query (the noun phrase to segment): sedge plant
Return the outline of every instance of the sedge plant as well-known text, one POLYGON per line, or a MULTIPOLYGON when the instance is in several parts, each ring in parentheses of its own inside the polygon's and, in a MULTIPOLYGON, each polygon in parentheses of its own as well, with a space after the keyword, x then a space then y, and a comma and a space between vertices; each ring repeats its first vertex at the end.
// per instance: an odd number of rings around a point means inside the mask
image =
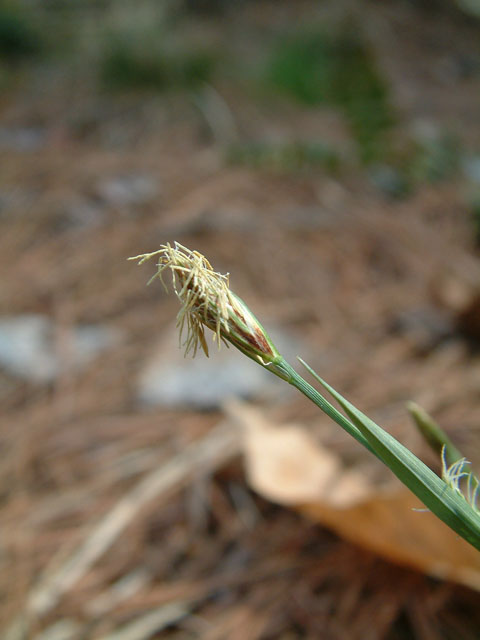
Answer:
POLYGON ((441 478, 403 445, 359 410, 326 382, 307 364, 299 358, 300 362, 316 380, 336 401, 344 413, 335 408, 327 398, 304 379, 282 356, 263 327, 245 303, 229 288, 229 275, 215 272, 206 258, 201 254, 176 243, 162 245, 159 250, 129 258, 142 264, 153 258, 157 258, 157 270, 149 282, 159 278, 165 286, 162 276, 166 270, 171 272, 174 291, 181 304, 177 319, 181 344, 187 353, 195 355, 200 347, 208 357, 208 348, 205 336, 205 329, 211 330, 218 345, 230 344, 268 371, 296 388, 381 461, 420 499, 427 508, 474 547, 480 550, 480 512, 477 506, 478 485, 472 480, 464 493, 460 488, 460 480, 465 477, 465 461, 451 460, 448 467, 445 451, 442 458, 443 472, 441 478))

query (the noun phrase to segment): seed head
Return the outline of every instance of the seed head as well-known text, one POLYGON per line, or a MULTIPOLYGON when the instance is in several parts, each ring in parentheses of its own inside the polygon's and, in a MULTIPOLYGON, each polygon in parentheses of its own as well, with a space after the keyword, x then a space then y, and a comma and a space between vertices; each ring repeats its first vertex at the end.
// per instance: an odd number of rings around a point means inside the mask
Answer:
POLYGON ((185 354, 191 352, 195 355, 199 345, 208 357, 208 350, 204 331, 205 327, 213 331, 215 339, 220 347, 221 342, 232 344, 249 357, 266 366, 274 362, 280 356, 268 335, 244 302, 229 289, 229 275, 215 272, 207 259, 197 251, 193 251, 176 242, 173 246, 169 244, 163 245, 157 251, 129 258, 129 260, 138 260, 138 264, 142 264, 154 256, 158 257, 157 270, 149 283, 158 277, 166 289, 162 276, 165 269, 170 269, 172 274, 173 288, 182 305, 177 317, 177 325, 180 331, 180 341, 185 350, 185 354), (187 334, 182 342, 182 337, 185 329, 187 334))

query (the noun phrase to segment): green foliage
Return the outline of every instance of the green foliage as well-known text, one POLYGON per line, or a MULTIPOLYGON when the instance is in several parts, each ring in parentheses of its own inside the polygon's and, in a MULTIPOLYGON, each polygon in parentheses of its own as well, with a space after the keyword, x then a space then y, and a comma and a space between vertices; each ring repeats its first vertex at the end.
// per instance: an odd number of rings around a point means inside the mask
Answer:
POLYGON ((407 170, 413 183, 419 183, 428 182, 432 183, 439 182, 453 175, 458 170, 460 161, 460 154, 458 142, 453 136, 446 134, 432 137, 419 142, 412 154, 410 165, 407 170))
POLYGON ((412 187, 410 179, 405 170, 396 166, 395 162, 375 165, 370 168, 369 175, 371 181, 384 195, 391 199, 402 199, 409 195, 412 187))
POLYGON ((456 0, 457 5, 465 12, 470 15, 480 19, 480 0, 456 0))
POLYGON ((473 225, 475 240, 476 244, 480 246, 480 191, 473 195, 470 200, 470 205, 471 217, 473 225))
POLYGON ((408 195, 419 186, 428 183, 432 184, 447 180, 458 174, 462 157, 461 149, 457 139, 447 132, 439 132, 434 135, 420 137, 416 140, 402 140, 403 148, 399 151, 392 148, 387 152, 383 162, 372 166, 369 171, 372 182, 387 196, 393 198, 402 198, 408 195))
POLYGON ((361 160, 367 164, 382 157, 386 143, 385 136, 393 121, 386 85, 375 67, 373 59, 366 47, 357 37, 346 31, 333 35, 327 34, 323 31, 312 31, 283 38, 274 46, 267 72, 267 81, 273 86, 303 103, 308 105, 329 104, 339 108, 345 114, 357 143, 361 160))
MULTIPOLYGON (((469 498, 456 488, 438 476, 409 450, 364 414, 321 378, 315 371, 299 358, 301 362, 313 376, 339 404, 346 414, 346 417, 341 414, 320 394, 312 387, 287 364, 284 370, 290 374, 289 382, 312 400, 315 404, 382 461, 433 513, 473 546, 480 551, 480 514, 469 498)), ((476 493, 472 500, 476 503, 476 493)), ((472 493, 476 490, 474 485, 472 493)))
POLYGON ((310 143, 300 142, 294 143, 275 145, 263 143, 255 143, 231 146, 227 154, 227 160, 232 163, 245 165, 253 168, 277 171, 298 171, 320 167, 334 173, 339 167, 339 156, 327 144, 311 142, 310 143))
POLYGON ((0 58, 8 62, 17 62, 38 52, 41 48, 41 40, 39 32, 35 28, 25 12, 19 7, 12 3, 0 3, 0 58))
POLYGON ((118 89, 135 89, 139 88, 161 90, 177 87, 186 88, 193 88, 206 82, 210 79, 213 70, 214 62, 213 57, 206 51, 195 51, 187 50, 168 52, 162 47, 149 39, 143 40, 124 37, 109 38, 100 65, 100 72, 102 81, 107 88, 118 89))
POLYGON ((435 453, 449 464, 453 464, 464 457, 447 436, 447 435, 424 409, 415 403, 411 402, 406 406, 419 432, 427 443, 435 453))
POLYGON ((193 15, 212 16, 222 15, 230 6, 235 4, 230 0, 183 0, 183 4, 184 10, 193 14, 193 15))

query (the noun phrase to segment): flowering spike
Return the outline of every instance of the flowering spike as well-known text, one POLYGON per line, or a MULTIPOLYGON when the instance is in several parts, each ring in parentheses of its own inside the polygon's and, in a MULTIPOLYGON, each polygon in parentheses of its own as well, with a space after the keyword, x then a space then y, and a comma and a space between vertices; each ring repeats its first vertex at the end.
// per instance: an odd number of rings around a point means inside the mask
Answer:
POLYGON ((445 445, 442 450, 442 478, 453 490, 464 498, 477 513, 480 513, 480 509, 477 505, 480 485, 478 478, 474 475, 472 471, 468 469, 470 462, 464 457, 456 461, 449 466, 446 460, 445 445), (462 485, 466 485, 465 490, 462 490, 462 485), (462 483, 465 478, 466 480, 462 483))
POLYGON ((180 340, 186 354, 190 352, 195 355, 200 345, 208 357, 208 349, 204 332, 205 327, 213 331, 215 340, 220 348, 221 342, 233 344, 246 355, 265 366, 273 365, 272 371, 278 374, 274 365, 282 358, 268 335, 244 302, 229 289, 229 274, 216 273, 207 259, 197 251, 193 251, 176 242, 172 245, 168 244, 162 245, 159 250, 129 258, 142 264, 153 257, 158 257, 157 270, 149 283, 158 277, 165 286, 162 276, 165 269, 170 269, 172 273, 173 288, 182 305, 177 317, 177 326, 180 331, 180 340), (186 338, 182 343, 182 334, 186 327, 186 338))

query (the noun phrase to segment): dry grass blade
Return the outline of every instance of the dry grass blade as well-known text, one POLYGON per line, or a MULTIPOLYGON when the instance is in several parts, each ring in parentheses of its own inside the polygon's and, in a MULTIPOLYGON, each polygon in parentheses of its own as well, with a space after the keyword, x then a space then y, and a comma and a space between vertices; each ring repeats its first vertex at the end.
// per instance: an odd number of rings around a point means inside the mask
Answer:
POLYGON ((63 620, 58 620, 52 625, 47 628, 42 632, 38 634, 34 637, 34 640, 76 640, 81 637, 82 629, 81 631, 81 626, 78 622, 68 619, 61 619, 63 620))
POLYGON ((146 640, 166 627, 176 622, 189 613, 189 609, 187 603, 172 603, 142 616, 120 629, 101 637, 100 640, 146 640))

